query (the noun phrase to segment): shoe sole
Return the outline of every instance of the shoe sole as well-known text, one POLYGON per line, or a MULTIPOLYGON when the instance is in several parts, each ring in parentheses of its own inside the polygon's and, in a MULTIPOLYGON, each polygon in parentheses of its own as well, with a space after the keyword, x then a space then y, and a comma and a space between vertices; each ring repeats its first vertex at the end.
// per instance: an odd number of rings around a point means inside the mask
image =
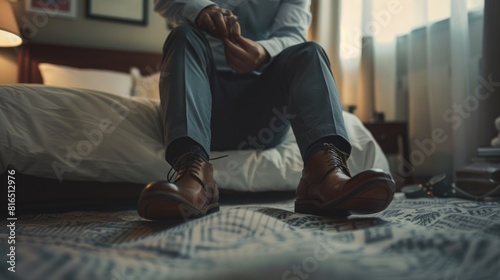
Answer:
POLYGON ((179 196, 171 193, 158 191, 142 196, 141 197, 138 203, 138 215, 149 220, 157 221, 175 219, 180 219, 189 220, 199 218, 211 213, 219 211, 220 207, 218 203, 209 204, 202 210, 196 208, 179 196))
MULTIPOLYGON (((361 186, 350 193, 337 200, 325 203, 315 200, 296 200, 295 205, 295 212, 300 213, 331 217, 346 217, 352 214, 373 214, 384 210, 389 206, 394 196, 395 184, 393 180, 389 177, 380 177, 374 173, 372 177, 367 178, 359 182, 352 182, 361 185, 361 186)), ((351 179, 356 179, 356 176, 351 179)))

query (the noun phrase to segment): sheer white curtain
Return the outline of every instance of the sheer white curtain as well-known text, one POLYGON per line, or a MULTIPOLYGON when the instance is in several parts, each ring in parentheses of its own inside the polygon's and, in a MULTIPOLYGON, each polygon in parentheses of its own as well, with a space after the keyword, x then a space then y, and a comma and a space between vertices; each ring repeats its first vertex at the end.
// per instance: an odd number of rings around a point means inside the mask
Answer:
MULTIPOLYGON (((409 125, 411 169, 417 177, 424 177, 443 172, 453 175, 455 169, 467 163, 474 154, 477 144, 473 130, 477 122, 477 102, 485 102, 473 98, 478 81, 482 39, 482 20, 481 15, 484 4, 482 0, 314 0, 323 5, 327 2, 337 2, 336 9, 329 19, 320 14, 320 22, 331 22, 331 17, 339 17, 339 28, 330 28, 330 32, 340 34, 335 54, 329 53, 335 66, 340 73, 337 78, 344 105, 357 105, 356 114, 364 121, 371 121, 374 112, 383 112, 387 120, 407 121, 409 125)), ((399 169, 407 163, 400 161, 393 169, 399 169)), ((321 44, 326 40, 319 38, 321 44)))

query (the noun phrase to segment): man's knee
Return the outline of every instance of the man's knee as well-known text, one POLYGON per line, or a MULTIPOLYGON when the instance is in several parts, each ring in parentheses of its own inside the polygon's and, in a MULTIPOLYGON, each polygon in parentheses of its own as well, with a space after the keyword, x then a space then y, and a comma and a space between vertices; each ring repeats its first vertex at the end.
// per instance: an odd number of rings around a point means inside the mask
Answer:
POLYGON ((324 50, 321 45, 316 42, 312 41, 308 41, 291 47, 292 55, 293 57, 297 57, 303 59, 313 59, 319 56, 322 57, 326 57, 326 54, 324 50))
POLYGON ((206 40, 202 32, 193 26, 185 24, 187 25, 182 25, 175 28, 170 32, 165 42, 163 49, 165 51, 167 47, 169 47, 171 43, 175 42, 177 44, 184 42, 192 42, 196 41, 197 42, 202 43, 202 45, 208 45, 208 43, 205 43, 206 40))
POLYGON ((195 27, 191 25, 187 24, 183 25, 181 25, 175 28, 170 32, 170 36, 179 36, 186 37, 194 35, 201 35, 201 32, 195 27))
POLYGON ((318 43, 314 41, 309 41, 302 43, 298 45, 299 47, 312 52, 322 52, 324 51, 321 45, 318 43))

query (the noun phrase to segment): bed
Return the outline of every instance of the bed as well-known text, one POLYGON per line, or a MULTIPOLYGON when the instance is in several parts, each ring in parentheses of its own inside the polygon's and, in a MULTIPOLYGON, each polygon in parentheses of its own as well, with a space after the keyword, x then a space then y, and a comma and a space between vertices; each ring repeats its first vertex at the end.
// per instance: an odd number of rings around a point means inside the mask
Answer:
MULTIPOLYGON (((195 220, 154 223, 141 219, 134 209, 138 194, 147 182, 164 178, 169 167, 164 161, 158 113, 158 101, 150 99, 144 92, 133 96, 64 86, 42 85, 39 63, 69 66, 76 69, 63 69, 59 76, 83 69, 96 69, 129 73, 133 76, 131 87, 139 81, 138 76, 150 81, 158 70, 162 55, 146 53, 39 44, 30 44, 21 51, 19 58, 21 84, 0 86, 0 167, 3 182, 8 182, 9 174, 15 172, 16 198, 16 212, 9 216, 0 231, 0 248, 7 260, 2 262, 1 279, 500 279, 500 208, 498 203, 436 198, 408 199, 398 192, 389 208, 378 214, 335 219, 293 213, 294 192, 302 167, 298 149, 291 131, 282 145, 265 151, 230 151, 213 154, 229 156, 213 162, 216 177, 222 190, 220 212, 195 220), (10 240, 15 240, 15 247, 11 248, 10 240)), ((344 113, 348 133, 353 146, 353 153, 348 163, 353 174, 368 168, 389 169, 386 158, 371 135, 355 116, 344 113)))

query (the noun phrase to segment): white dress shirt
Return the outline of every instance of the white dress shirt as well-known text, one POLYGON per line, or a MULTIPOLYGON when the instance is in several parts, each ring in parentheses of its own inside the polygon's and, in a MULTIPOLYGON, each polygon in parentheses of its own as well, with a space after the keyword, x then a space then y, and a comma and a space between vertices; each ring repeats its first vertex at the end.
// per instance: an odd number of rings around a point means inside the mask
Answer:
MULTIPOLYGON (((306 41, 307 31, 311 17, 310 12, 310 0, 216 0, 212 1, 204 0, 155 0, 155 10, 164 17, 171 23, 175 25, 180 25, 188 23, 193 23, 201 11, 208 6, 213 5, 229 9, 237 16, 241 27, 242 36, 258 42, 265 48, 272 58, 286 48, 306 41)), ((226 62, 224 54, 224 48, 222 41, 207 34, 206 36, 211 46, 216 66, 218 70, 231 70, 226 62)))

